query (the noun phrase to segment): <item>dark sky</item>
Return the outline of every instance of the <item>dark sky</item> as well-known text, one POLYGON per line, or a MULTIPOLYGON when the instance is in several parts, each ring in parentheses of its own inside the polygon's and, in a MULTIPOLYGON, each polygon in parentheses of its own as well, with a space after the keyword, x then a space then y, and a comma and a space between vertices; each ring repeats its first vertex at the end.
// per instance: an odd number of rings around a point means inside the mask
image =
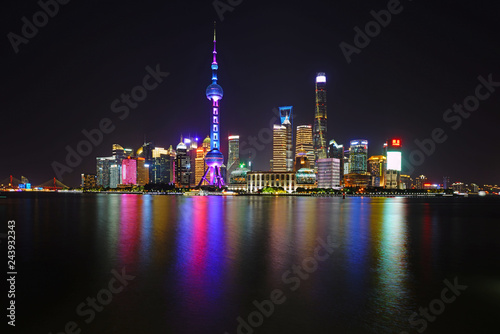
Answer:
MULTIPOLYGON (((352 45, 356 26, 364 30, 365 24, 374 19, 369 12, 387 9, 387 1, 243 1, 231 11, 225 12, 222 22, 210 1, 72 1, 59 7, 59 12, 15 53, 8 36, 9 31, 22 36, 23 16, 33 23, 33 15, 41 9, 36 1, 9 1, 3 3, 1 26, 3 35, 1 77, 2 90, 0 143, 4 157, 0 166, 0 181, 12 174, 19 179, 22 174, 36 185, 55 176, 52 165, 55 160, 65 165, 67 144, 74 149, 84 137, 81 131, 95 129, 103 118, 111 119, 115 127, 70 173, 65 173, 63 181, 69 185, 78 185, 80 173, 95 173, 95 157, 111 155, 111 144, 116 143, 136 149, 143 143, 144 134, 158 146, 176 146, 182 133, 204 137, 208 134, 211 109, 204 90, 210 82, 210 72, 213 20, 218 22, 219 82, 226 92, 221 104, 222 134, 239 134, 242 142, 265 131, 273 117, 273 108, 282 105, 294 105, 295 125, 312 124, 314 113, 314 81, 316 72, 326 72, 328 79, 328 138, 348 146, 349 139, 369 139, 369 155, 380 154, 383 142, 394 135, 403 138, 405 158, 418 148, 414 141, 428 139, 435 128, 442 128, 447 136, 414 172, 413 177, 425 173, 432 181, 440 183, 443 175, 450 175, 453 181, 499 183, 500 157, 495 135, 499 127, 500 87, 479 105, 477 109, 454 130, 455 121, 446 123, 442 118, 448 108, 474 94, 480 76, 500 82, 499 5, 494 1, 401 1, 401 13, 392 15, 391 22, 347 63, 339 45, 343 41, 352 45), (146 66, 155 67, 171 74, 122 120, 110 108, 112 101, 142 83, 146 66)), ((272 145, 268 142, 255 158, 254 169, 268 169, 272 145)), ((225 152, 228 142, 222 141, 225 152)))

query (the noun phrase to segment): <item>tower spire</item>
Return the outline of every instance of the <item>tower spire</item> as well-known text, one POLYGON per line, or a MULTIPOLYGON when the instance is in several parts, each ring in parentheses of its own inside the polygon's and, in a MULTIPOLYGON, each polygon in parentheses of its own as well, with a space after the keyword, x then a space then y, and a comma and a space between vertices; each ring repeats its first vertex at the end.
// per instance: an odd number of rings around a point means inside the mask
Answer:
POLYGON ((216 21, 214 21, 214 37, 213 42, 214 46, 213 55, 213 63, 211 64, 217 64, 216 55, 217 54, 216 47, 216 21))

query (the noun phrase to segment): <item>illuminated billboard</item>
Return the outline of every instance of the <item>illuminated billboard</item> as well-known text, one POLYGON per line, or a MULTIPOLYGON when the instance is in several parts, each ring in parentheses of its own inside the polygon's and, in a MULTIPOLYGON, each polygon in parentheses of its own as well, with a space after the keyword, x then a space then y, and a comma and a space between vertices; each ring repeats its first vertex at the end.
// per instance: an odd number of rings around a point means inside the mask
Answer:
POLYGON ((401 168, 402 156, 401 152, 387 152, 387 170, 392 170, 401 171, 401 168))

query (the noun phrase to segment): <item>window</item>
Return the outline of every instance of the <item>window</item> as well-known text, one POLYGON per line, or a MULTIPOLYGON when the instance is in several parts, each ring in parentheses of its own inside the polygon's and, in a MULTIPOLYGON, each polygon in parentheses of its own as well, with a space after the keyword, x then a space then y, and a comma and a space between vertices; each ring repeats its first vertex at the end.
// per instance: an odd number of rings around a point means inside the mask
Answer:
POLYGON ((213 123, 214 123, 218 124, 218 116, 213 116, 213 123))
MULTIPOLYGON (((215 124, 213 126, 213 132, 219 132, 218 131, 218 126, 219 125, 215 124)), ((215 135, 217 134, 215 133, 214 134, 214 140, 216 140, 215 135)))

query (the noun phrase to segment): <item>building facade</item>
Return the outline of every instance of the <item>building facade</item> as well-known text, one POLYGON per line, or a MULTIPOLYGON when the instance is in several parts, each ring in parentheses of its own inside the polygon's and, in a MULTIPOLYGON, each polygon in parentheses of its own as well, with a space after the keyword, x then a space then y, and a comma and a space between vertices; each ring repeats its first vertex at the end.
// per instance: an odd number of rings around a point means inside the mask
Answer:
POLYGON ((345 159, 344 150, 344 146, 340 144, 337 144, 335 140, 332 139, 329 143, 328 150, 328 158, 335 158, 340 160, 340 184, 343 185, 344 175, 345 167, 344 169, 345 159))
POLYGON ((314 168, 314 164, 315 158, 313 144, 312 129, 312 125, 300 125, 296 127, 295 146, 295 157, 297 158, 299 154, 305 153, 310 164, 310 168, 314 168))
MULTIPOLYGON (((231 174, 234 170, 235 170, 239 168, 240 163, 239 142, 239 136, 237 135, 232 135, 228 137, 228 154, 227 171, 227 175, 229 179, 231 174)), ((229 183, 229 180, 226 180, 226 183, 229 183)))
POLYGON ((313 130, 313 145, 315 157, 314 161, 316 162, 318 159, 322 159, 327 158, 327 109, 326 86, 326 73, 317 73, 316 77, 315 92, 315 114, 313 130))
POLYGON ((340 159, 336 158, 327 158, 323 159, 318 159, 317 164, 317 188, 330 188, 339 189, 341 188, 340 175, 340 159))
POLYGON ((382 155, 375 156, 371 156, 368 160, 368 171, 371 176, 371 187, 384 187, 385 185, 386 169, 385 171, 386 165, 386 157, 382 155))
POLYGON ((349 156, 349 172, 352 173, 363 174, 367 172, 367 167, 368 145, 368 141, 363 139, 354 140, 350 141, 349 156))
POLYGON ((295 191, 297 187, 296 180, 296 176, 294 172, 272 172, 254 171, 247 173, 247 192, 253 193, 257 192, 262 189, 268 187, 282 187, 286 192, 291 193, 295 191))
POLYGON ((136 158, 132 158, 128 158, 123 160, 122 163, 122 179, 121 184, 126 185, 136 185, 137 183, 137 162, 136 158))

